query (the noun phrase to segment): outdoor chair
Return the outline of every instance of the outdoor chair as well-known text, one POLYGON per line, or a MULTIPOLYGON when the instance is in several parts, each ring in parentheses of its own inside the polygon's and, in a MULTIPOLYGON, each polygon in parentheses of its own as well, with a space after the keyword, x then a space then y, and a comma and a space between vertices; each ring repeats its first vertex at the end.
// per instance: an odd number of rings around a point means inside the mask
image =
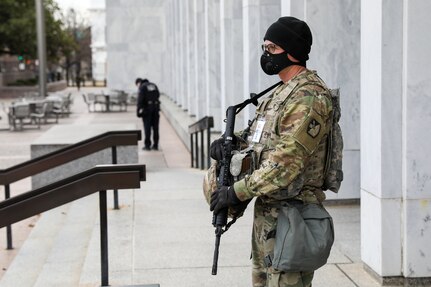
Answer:
POLYGON ((118 106, 120 111, 125 110, 123 111, 127 111, 127 99, 128 95, 125 92, 121 91, 110 95, 110 105, 114 106, 118 106))
POLYGON ((99 104, 101 108, 101 112, 102 111, 106 110, 107 102, 107 100, 103 92, 103 90, 101 94, 97 94, 93 95, 95 96, 95 108, 97 103, 98 104, 99 104))
POLYGON ((49 100, 45 102, 47 103, 45 118, 45 123, 47 123, 48 118, 55 118, 55 123, 58 123, 58 119, 62 112, 61 110, 55 108, 55 102, 49 100))
POLYGON ((137 92, 133 92, 129 94, 128 97, 127 101, 128 105, 136 105, 137 103, 137 99, 138 97, 137 92))
POLYGON ((16 124, 18 120, 20 127, 22 131, 24 123, 24 120, 30 118, 30 106, 28 105, 17 105, 10 109, 9 113, 8 114, 10 127, 14 130, 16 130, 16 124))
POLYGON ((63 113, 67 115, 68 116, 70 115, 71 111, 71 106, 73 103, 72 93, 68 93, 68 94, 64 100, 65 102, 65 104, 63 108, 63 113))
POLYGON ((70 112, 70 107, 72 102, 71 97, 72 94, 70 92, 67 96, 63 95, 57 95, 57 98, 60 100, 54 101, 53 110, 54 113, 59 115, 60 116, 69 116, 70 112))
POLYGON ((30 114, 31 121, 35 123, 37 123, 39 130, 40 128, 40 123, 43 118, 46 124, 46 112, 48 107, 48 103, 50 102, 44 102, 42 105, 41 109, 30 114))
POLYGON ((90 93, 88 94, 82 94, 85 103, 86 103, 88 110, 88 112, 92 112, 95 111, 95 95, 90 93), (93 107, 93 110, 90 108, 93 107))

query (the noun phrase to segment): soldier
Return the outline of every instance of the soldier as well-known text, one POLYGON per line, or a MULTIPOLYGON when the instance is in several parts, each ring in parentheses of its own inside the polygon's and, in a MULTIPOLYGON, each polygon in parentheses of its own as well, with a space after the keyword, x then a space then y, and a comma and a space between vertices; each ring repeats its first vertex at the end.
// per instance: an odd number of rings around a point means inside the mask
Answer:
POLYGON ((137 114, 137 116, 142 118, 144 127, 145 138, 143 150, 158 150, 159 132, 159 117, 160 105, 159 98, 160 94, 158 88, 155 84, 150 82, 146 79, 137 78, 135 83, 138 87, 137 114), (153 132, 153 144, 151 147, 151 128, 153 132))
MULTIPOLYGON (((286 272, 273 268, 271 260, 274 250, 276 225, 281 202, 293 202, 300 204, 321 204, 325 197, 323 186, 328 134, 331 127, 332 104, 330 92, 323 81, 318 77, 316 72, 307 69, 306 64, 312 43, 312 35, 307 23, 293 17, 281 17, 269 27, 264 37, 263 52, 260 62, 262 70, 269 75, 278 75, 283 82, 270 96, 260 102, 250 126, 250 132, 246 139, 247 143, 254 151, 257 161, 255 170, 230 186, 217 187, 211 195, 211 210, 217 212, 224 208, 245 209, 244 203, 255 197, 254 216, 252 239, 252 281, 254 287, 275 286, 293 286, 302 287, 311 286, 314 271, 286 272)), ((223 139, 218 139, 211 144, 211 156, 216 160, 221 160, 223 155, 223 139)))

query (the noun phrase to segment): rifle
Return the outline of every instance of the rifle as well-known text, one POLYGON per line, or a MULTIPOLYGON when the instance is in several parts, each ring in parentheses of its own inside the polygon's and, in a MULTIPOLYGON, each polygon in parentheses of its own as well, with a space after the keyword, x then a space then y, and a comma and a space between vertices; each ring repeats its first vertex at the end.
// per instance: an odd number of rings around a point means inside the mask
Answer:
MULTIPOLYGON (((258 94, 251 93, 250 98, 239 104, 227 107, 225 123, 226 121, 226 129, 223 137, 224 139, 223 147, 224 151, 224 157, 221 163, 220 174, 218 180, 218 186, 229 186, 233 184, 233 179, 230 173, 230 165, 232 156, 234 132, 235 120, 236 115, 245 107, 252 102, 256 106, 257 106, 259 98, 277 86, 282 83, 282 80, 258 94)), ((236 222, 236 217, 232 219, 229 223, 227 223, 228 215, 228 207, 216 213, 213 213, 212 225, 216 228, 215 233, 216 237, 214 254, 213 258, 212 275, 217 275, 218 261, 219 250, 221 235, 228 230, 231 225, 236 222)))

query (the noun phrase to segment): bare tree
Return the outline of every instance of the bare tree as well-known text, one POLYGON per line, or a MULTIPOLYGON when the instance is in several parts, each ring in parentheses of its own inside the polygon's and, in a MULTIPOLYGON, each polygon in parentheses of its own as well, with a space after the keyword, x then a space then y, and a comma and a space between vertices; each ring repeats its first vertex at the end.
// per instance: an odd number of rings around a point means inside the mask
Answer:
POLYGON ((65 25, 65 29, 73 40, 74 44, 71 53, 65 56, 63 68, 66 70, 66 79, 69 84, 70 77, 76 84, 79 89, 82 82, 87 76, 91 76, 91 30, 86 20, 74 9, 69 9, 64 17, 63 21, 65 25))

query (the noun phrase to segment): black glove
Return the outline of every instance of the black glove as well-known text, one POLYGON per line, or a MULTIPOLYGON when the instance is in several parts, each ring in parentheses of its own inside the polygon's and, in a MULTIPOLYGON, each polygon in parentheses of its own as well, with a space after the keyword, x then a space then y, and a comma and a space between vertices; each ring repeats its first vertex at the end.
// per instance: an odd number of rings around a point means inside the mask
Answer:
POLYGON ((212 142, 210 146, 210 155, 214 160, 219 161, 223 159, 224 152, 224 148, 223 146, 224 142, 224 138, 222 137, 212 142))
POLYGON ((241 215, 246 209, 248 205, 251 201, 253 199, 247 199, 249 200, 242 201, 238 204, 233 206, 230 206, 231 210, 233 216, 237 217, 241 215))
MULTIPOLYGON (((224 135, 222 135, 222 137, 212 142, 210 146, 210 155, 214 160, 219 161, 223 159, 224 155, 224 146, 223 148, 224 140, 224 135)), ((237 136, 233 136, 232 143, 235 146, 238 142, 237 136)))
POLYGON ((241 202, 236 195, 235 191, 233 186, 222 186, 220 187, 219 187, 212 193, 211 197, 210 210, 215 212, 216 214, 221 210, 228 207, 237 205, 241 203, 241 202))

